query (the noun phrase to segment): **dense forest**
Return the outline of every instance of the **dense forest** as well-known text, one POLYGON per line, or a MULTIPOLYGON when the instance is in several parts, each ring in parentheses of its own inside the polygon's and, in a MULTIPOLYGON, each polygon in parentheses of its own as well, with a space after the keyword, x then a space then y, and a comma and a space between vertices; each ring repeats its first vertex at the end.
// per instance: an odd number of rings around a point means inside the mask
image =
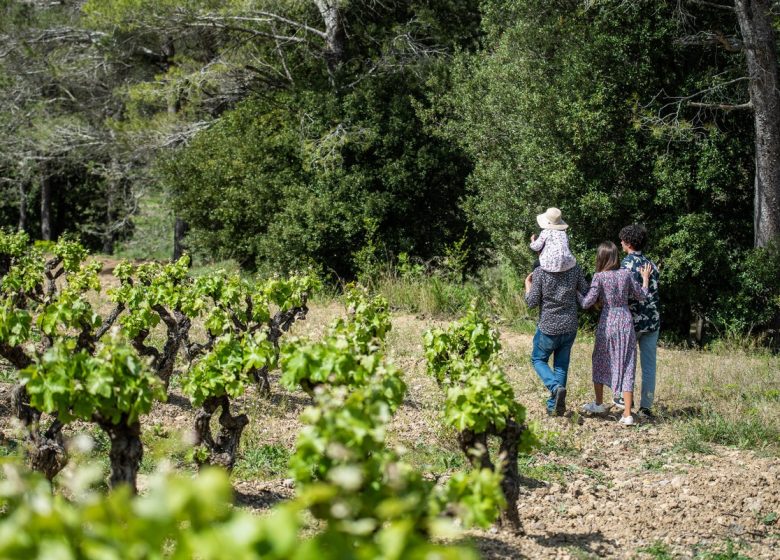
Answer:
POLYGON ((661 265, 664 320, 667 329, 686 334, 692 320, 703 319, 720 332, 754 332, 779 327, 780 291, 780 104, 777 69, 780 3, 772 0, 251 0, 76 0, 44 1, 0 0, 0 227, 23 230, 46 242, 71 233, 93 250, 108 253, 138 233, 148 200, 163 201, 177 253, 185 249, 215 259, 235 259, 244 269, 281 272, 313 267, 324 276, 347 278, 360 274, 374 260, 393 262, 402 254, 426 262, 456 250, 465 256, 466 274, 505 261, 524 277, 533 261, 527 242, 536 227, 534 216, 552 205, 563 209, 576 255, 590 269, 594 248, 630 222, 643 223, 651 234, 649 253, 661 265))

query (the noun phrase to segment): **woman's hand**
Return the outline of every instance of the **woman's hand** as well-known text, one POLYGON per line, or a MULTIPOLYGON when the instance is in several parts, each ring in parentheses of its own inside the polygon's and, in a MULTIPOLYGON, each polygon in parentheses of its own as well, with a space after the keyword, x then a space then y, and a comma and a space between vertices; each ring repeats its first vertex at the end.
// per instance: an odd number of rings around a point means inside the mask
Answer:
POLYGON ((653 266, 649 264, 645 264, 640 270, 640 274, 643 280, 643 287, 647 290, 649 287, 649 280, 653 270, 653 266))

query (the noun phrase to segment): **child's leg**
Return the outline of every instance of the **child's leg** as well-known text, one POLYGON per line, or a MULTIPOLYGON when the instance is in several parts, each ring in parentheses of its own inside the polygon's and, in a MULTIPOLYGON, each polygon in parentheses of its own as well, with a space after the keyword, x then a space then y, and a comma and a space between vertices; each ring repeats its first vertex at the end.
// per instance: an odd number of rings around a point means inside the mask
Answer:
POLYGON ((623 416, 626 417, 631 416, 632 403, 633 391, 623 391, 623 396, 625 408, 624 409, 623 416))
POLYGON ((603 402, 603 396, 604 386, 603 384, 594 382, 595 401, 597 405, 601 405, 603 402))

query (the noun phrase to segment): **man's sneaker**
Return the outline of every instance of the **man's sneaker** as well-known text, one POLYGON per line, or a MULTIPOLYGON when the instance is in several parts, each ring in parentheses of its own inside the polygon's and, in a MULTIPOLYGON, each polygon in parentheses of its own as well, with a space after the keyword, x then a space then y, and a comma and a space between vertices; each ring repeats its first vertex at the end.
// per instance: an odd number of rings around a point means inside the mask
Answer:
POLYGON ((566 388, 562 386, 556 387, 555 396, 555 414, 558 416, 563 416, 565 412, 566 408, 565 404, 566 394, 566 388))
POLYGON ((641 420, 654 421, 656 418, 655 414, 652 413, 650 409, 642 407, 640 407, 637 414, 641 420))
POLYGON ((630 426, 634 425, 634 420, 633 416, 621 416, 621 417, 618 422, 623 425, 626 426, 630 426))
POLYGON ((583 405, 582 409, 585 413, 598 415, 606 413, 608 409, 605 405, 593 402, 583 405))
POLYGON ((625 406, 624 401, 622 397, 614 396, 613 399, 613 406, 619 411, 625 410, 625 406))

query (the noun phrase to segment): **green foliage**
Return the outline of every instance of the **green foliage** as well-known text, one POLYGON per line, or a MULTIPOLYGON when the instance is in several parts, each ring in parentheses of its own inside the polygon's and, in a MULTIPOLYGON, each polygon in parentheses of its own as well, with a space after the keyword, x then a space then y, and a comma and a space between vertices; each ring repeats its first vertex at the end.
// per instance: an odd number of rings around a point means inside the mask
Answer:
POLYGON ((244 393, 248 385, 254 383, 253 370, 265 367, 274 368, 276 361, 275 347, 268 339, 265 331, 241 336, 226 334, 218 338, 212 349, 182 376, 182 391, 190 397, 195 406, 200 406, 207 398, 225 395, 236 397, 244 393))
POLYGON ((444 522, 439 516, 445 512, 458 514, 464 525, 487 527, 494 521, 503 502, 500 487, 501 475, 487 470, 453 476, 445 487, 436 487, 399 459, 396 453, 386 447, 385 437, 388 424, 394 412, 401 403, 406 389, 398 371, 390 366, 382 366, 374 376, 351 388, 345 386, 325 387, 316 394, 316 406, 308 408, 301 417, 305 425, 299 436, 295 452, 290 460, 290 468, 299 488, 306 492, 319 487, 322 481, 330 482, 337 489, 324 503, 312 504, 311 510, 313 514, 339 530, 359 538, 370 537, 386 524, 397 525, 408 538, 436 535, 444 522))
POLYGON ((500 349, 497 332, 478 312, 473 304, 468 313, 445 330, 440 328, 426 331, 424 341, 427 370, 447 392, 444 414, 444 422, 460 431, 468 429, 478 433, 485 433, 491 426, 500 431, 504 428, 508 419, 513 419, 522 425, 525 419, 525 409, 515 401, 514 394, 503 372, 496 364, 494 359, 500 349))
POLYGON ((5 299, 0 308, 0 338, 12 346, 18 347, 43 335, 73 341, 83 332, 91 332, 102 324, 102 320, 86 296, 90 290, 100 291, 99 272, 102 267, 99 262, 85 262, 87 251, 80 243, 67 238, 52 244, 48 248, 54 256, 48 260, 40 247, 28 245, 29 238, 25 233, 7 234, 0 231, 0 261, 5 260, 6 272, 0 285, 0 293, 5 299), (65 279, 50 292, 48 286, 60 277, 65 279))
POLYGON ((32 317, 27 310, 17 309, 10 298, 0 303, 0 343, 4 343, 12 346, 20 345, 28 341, 31 331, 32 317))
POLYGON ((66 422, 76 419, 91 421, 97 416, 117 425, 121 420, 132 424, 150 410, 154 401, 165 397, 161 382, 153 373, 148 370, 132 348, 116 340, 103 344, 93 356, 84 350, 77 350, 74 341, 58 341, 41 356, 34 365, 22 371, 20 375, 29 396, 31 405, 41 411, 57 415, 61 421, 66 422))
MULTIPOLYGON (((461 432, 470 431, 476 434, 495 434, 502 431, 511 420, 522 426, 525 421, 525 408, 517 402, 505 374, 498 365, 496 359, 500 346, 497 333, 473 305, 468 313, 445 329, 438 328, 425 331, 423 339, 428 372, 446 392, 443 422, 461 432)), ((526 429, 521 432, 518 453, 529 453, 538 443, 532 432, 526 429)))
POLYGON ((389 369, 351 392, 345 387, 337 387, 318 396, 317 407, 308 408, 300 419, 307 425, 300 433, 295 453, 290 462, 290 468, 298 483, 305 484, 317 479, 328 481, 336 470, 352 465, 356 470, 355 488, 368 488, 383 476, 383 470, 390 452, 385 447, 385 427, 402 400, 406 387, 397 370, 389 369))
MULTIPOLYGON (((702 90, 735 71, 730 58, 711 55, 712 45, 684 45, 676 38, 691 31, 678 28, 674 2, 624 2, 609 0, 586 5, 572 0, 551 4, 538 0, 484 1, 483 49, 457 56, 452 77, 432 93, 424 116, 436 132, 461 145, 474 162, 466 208, 473 225, 488 234, 494 246, 520 269, 529 271, 532 259, 526 240, 536 229, 535 215, 552 205, 561 208, 570 227, 570 245, 585 269, 592 267, 593 248, 606 239, 614 240, 624 224, 643 222, 650 232, 649 256, 660 263, 664 329, 685 334, 695 313, 710 316, 714 309, 733 306, 728 302, 742 289, 735 280, 742 270, 739 256, 752 246, 752 125, 748 115, 717 112, 717 120, 683 103, 678 111, 670 92, 702 90)), ((733 15, 707 13, 697 24, 718 29, 734 24, 733 15)))
POLYGON ((127 332, 130 338, 134 338, 142 331, 152 330, 160 321, 160 315, 154 308, 159 305, 172 310, 177 310, 191 317, 197 316, 203 305, 194 290, 190 289, 190 280, 188 276, 189 257, 185 255, 176 262, 163 264, 155 262, 145 263, 134 267, 125 261, 119 263, 114 272, 115 276, 120 279, 120 287, 109 291, 110 300, 125 305, 126 312, 120 319, 120 323, 127 332))
POLYGON ((0 229, 0 254, 12 258, 17 258, 23 255, 28 248, 30 241, 29 237, 26 233, 21 231, 15 232, 0 229))
MULTIPOLYGON (((238 558, 249 560, 317 559, 384 560, 439 558, 446 560, 475 560, 478 556, 468 547, 434 544, 420 534, 409 521, 389 515, 385 524, 370 534, 360 533, 358 525, 331 523, 314 536, 304 536, 301 514, 306 508, 317 508, 336 498, 339 487, 321 484, 301 494, 292 502, 275 507, 268 516, 259 517, 233 506, 230 482, 223 471, 206 469, 195 477, 157 476, 150 479, 150 487, 143 496, 131 496, 127 489, 119 489, 107 496, 98 496, 85 487, 87 480, 74 487, 75 501, 69 502, 43 481, 11 470, 0 487, 0 554, 5 558, 23 558, 41 560, 57 557, 69 558, 180 559, 228 560, 238 558)), ((452 536, 454 531, 439 524, 436 536, 452 536)))
MULTIPOLYGON (((421 125, 416 104, 424 102, 427 76, 448 73, 447 52, 476 45, 479 17, 478 2, 473 0, 370 4, 346 1, 339 4, 346 30, 345 63, 330 77, 320 59, 294 44, 284 46, 295 83, 283 83, 257 97, 245 99, 175 155, 160 163, 164 183, 174 193, 178 211, 190 223, 192 244, 219 258, 235 258, 245 267, 285 271, 313 264, 340 277, 371 276, 390 252, 406 251, 429 258, 463 236, 467 225, 456 201, 462 196, 469 164, 456 145, 434 137, 421 125)), ((323 23, 311 4, 277 1, 267 8, 320 29, 323 23)), ((250 47, 272 66, 280 65, 271 45, 257 41, 250 47)), ((220 15, 246 14, 245 5, 232 3, 222 8, 220 15)), ((208 13, 207 6, 188 5, 183 12, 208 13)), ((236 63, 236 53, 228 51, 219 63, 236 63)), ((276 84, 286 68, 268 77, 276 84)), ((241 24, 252 27, 247 17, 241 24)), ((203 78, 189 77, 189 83, 203 78)))
POLYGON ((366 289, 359 286, 348 287, 345 297, 348 309, 348 319, 339 318, 334 321, 320 342, 303 342, 295 340, 285 344, 281 349, 280 358, 282 369, 281 384, 292 390, 300 384, 310 387, 322 384, 334 385, 361 386, 384 369, 379 351, 383 348, 385 337, 391 326, 387 302, 380 296, 370 297, 366 289))
POLYGON ((478 311, 473 303, 466 315, 461 319, 451 324, 446 330, 437 328, 426 331, 424 335, 425 354, 428 373, 434 377, 439 384, 448 385, 458 382, 468 369, 488 364, 492 358, 500 349, 499 334, 478 311))

